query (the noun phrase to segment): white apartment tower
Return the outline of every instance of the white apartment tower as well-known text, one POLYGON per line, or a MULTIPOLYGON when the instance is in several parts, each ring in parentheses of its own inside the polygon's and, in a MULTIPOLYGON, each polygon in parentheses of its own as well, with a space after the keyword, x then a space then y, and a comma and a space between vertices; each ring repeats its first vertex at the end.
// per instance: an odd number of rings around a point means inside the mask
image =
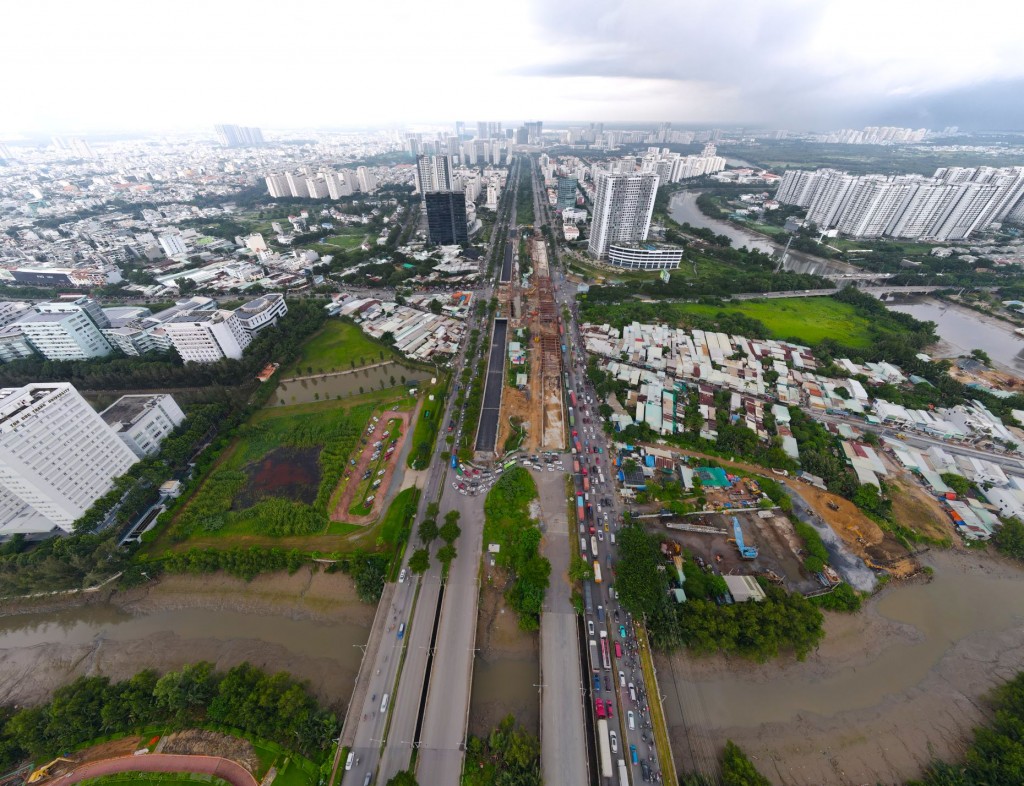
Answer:
POLYGON ((330 199, 336 200, 344 196, 350 196, 353 192, 350 183, 342 179, 337 173, 331 172, 327 172, 324 177, 330 199))
POLYGON ((27 535, 50 534, 57 528, 70 533, 73 524, 138 459, 69 383, 47 383, 0 390, 0 537, 21 532, 27 535))
POLYGON ((420 155, 417 160, 417 186, 421 194, 429 192, 444 191, 454 191, 449 157, 445 155, 420 155))
POLYGON ((1024 167, 996 168, 988 167, 968 168, 939 168, 931 178, 912 175, 889 177, 881 175, 854 175, 834 170, 788 171, 780 183, 776 198, 781 203, 807 207, 807 218, 823 229, 836 228, 852 237, 875 237, 884 235, 911 239, 924 238, 940 241, 966 239, 976 231, 1021 213, 1024 202, 1024 167))
POLYGON ((596 179, 596 190, 590 239, 588 245, 588 252, 597 259, 607 257, 608 246, 612 243, 638 243, 647 239, 659 182, 658 174, 651 173, 616 174, 601 172, 596 179))
POLYGON ((356 171, 356 176, 360 191, 366 193, 373 193, 377 187, 377 180, 374 174, 365 166, 359 166, 356 171))
POLYGON ((288 184, 290 196, 298 198, 307 198, 309 195, 306 183, 306 177, 289 172, 285 175, 288 184))
POLYGON ((329 191, 326 182, 314 176, 306 178, 306 186, 309 197, 316 199, 326 199, 329 195, 329 191))
POLYGON ((223 310, 209 311, 192 311, 175 316, 164 324, 163 328, 171 343, 184 362, 215 362, 223 358, 240 359, 244 350, 252 341, 234 312, 223 310))
POLYGON ((285 174, 271 174, 266 177, 266 183, 269 195, 273 198, 282 198, 291 196, 288 179, 285 174))

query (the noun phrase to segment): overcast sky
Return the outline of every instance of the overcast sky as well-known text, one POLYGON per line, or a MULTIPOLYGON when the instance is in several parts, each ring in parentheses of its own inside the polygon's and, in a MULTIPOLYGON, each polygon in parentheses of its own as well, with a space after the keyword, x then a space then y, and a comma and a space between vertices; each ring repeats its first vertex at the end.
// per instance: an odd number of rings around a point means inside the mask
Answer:
POLYGON ((294 4, 261 0, 180 0, 166 5, 117 0, 33 0, 6 4, 0 48, 3 88, 0 139, 26 133, 194 129, 224 122, 279 128, 349 127, 501 119, 648 121, 823 130, 880 123, 939 128, 950 124, 979 129, 1024 128, 1024 58, 1019 54, 1024 8, 1015 0, 774 0, 588 0, 584 2, 455 0, 305 0, 294 4))

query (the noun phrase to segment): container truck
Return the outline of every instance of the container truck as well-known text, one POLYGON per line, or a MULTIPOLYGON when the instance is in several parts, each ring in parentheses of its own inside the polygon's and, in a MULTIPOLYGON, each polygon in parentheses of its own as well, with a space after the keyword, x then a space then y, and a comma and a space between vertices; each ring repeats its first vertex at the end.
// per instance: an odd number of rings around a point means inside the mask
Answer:
POLYGON ((611 778, 613 774, 612 769, 612 762, 609 744, 608 727, 607 720, 602 718, 597 721, 597 727, 600 750, 601 773, 603 778, 611 778))

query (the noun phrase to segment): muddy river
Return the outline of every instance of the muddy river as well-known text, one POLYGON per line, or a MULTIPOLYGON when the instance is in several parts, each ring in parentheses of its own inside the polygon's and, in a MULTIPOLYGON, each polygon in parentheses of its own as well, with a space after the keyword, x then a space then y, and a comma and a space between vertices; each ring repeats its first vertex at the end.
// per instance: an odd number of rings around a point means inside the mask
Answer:
POLYGON ((683 655, 659 659, 659 682, 680 763, 706 769, 704 751, 714 751, 727 738, 776 762, 778 779, 788 783, 814 783, 838 763, 854 783, 895 780, 915 776, 932 756, 949 759, 959 755, 972 726, 985 720, 979 699, 993 686, 1024 668, 1024 593, 1020 593, 1021 571, 981 555, 931 552, 925 558, 936 570, 932 581, 889 588, 860 615, 834 615, 826 621, 827 639, 803 664, 786 657, 764 665, 722 658, 690 659, 683 655))
MULTIPOLYGON (((247 660, 268 671, 285 670, 306 681, 321 700, 338 710, 346 707, 359 666, 362 646, 368 638, 373 608, 341 599, 333 604, 315 597, 304 607, 298 577, 283 577, 296 584, 295 600, 283 606, 278 595, 273 606, 253 593, 231 597, 230 579, 224 579, 205 598, 198 580, 180 582, 185 591, 178 596, 156 594, 138 601, 150 607, 129 609, 110 601, 63 609, 0 617, 0 702, 29 703, 44 700, 54 688, 82 674, 102 674, 120 680, 148 667, 164 672, 198 660, 209 660, 222 670, 247 660), (239 596, 250 607, 240 608, 239 596)), ((267 578, 265 586, 276 588, 267 578)))

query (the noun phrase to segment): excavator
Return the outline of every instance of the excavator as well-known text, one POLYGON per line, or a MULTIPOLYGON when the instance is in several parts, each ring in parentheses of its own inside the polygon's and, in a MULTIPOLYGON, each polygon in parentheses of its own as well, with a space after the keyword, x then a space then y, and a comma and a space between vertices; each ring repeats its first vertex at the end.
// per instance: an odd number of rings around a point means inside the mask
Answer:
POLYGON ((55 765, 60 762, 74 763, 73 760, 63 757, 59 757, 35 770, 29 777, 27 781, 30 784, 37 783, 48 777, 50 769, 55 765))

